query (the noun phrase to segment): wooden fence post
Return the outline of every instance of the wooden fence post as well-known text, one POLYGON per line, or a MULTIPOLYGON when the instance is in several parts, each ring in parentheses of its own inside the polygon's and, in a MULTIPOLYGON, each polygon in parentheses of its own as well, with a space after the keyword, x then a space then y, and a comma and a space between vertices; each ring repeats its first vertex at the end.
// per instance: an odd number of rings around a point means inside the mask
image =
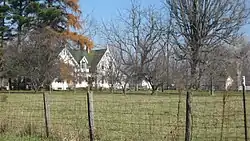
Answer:
POLYGON ((43 94, 43 99, 44 109, 44 113, 45 127, 46 137, 49 137, 49 123, 50 119, 49 114, 50 116, 49 103, 48 98, 46 93, 44 91, 43 94))
POLYGON ((248 141, 248 134, 247 127, 248 129, 247 124, 246 109, 246 100, 245 93, 246 91, 245 86, 246 88, 245 81, 245 76, 242 76, 242 83, 243 97, 243 103, 244 117, 244 121, 245 135, 245 141, 248 141))
POLYGON ((89 129, 90 141, 94 141, 94 114, 93 99, 93 92, 88 91, 87 93, 87 97, 88 111, 88 115, 89 129))

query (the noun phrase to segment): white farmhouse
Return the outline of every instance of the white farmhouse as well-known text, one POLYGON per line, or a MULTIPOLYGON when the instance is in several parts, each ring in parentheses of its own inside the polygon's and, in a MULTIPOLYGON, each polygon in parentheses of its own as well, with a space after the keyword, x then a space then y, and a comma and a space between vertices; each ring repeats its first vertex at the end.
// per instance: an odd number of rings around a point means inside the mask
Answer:
MULTIPOLYGON (((85 50, 81 49, 77 49, 65 48, 60 52, 59 56, 62 61, 66 64, 70 65, 73 69, 74 67, 74 72, 77 72, 77 75, 81 75, 82 79, 78 80, 74 83, 76 88, 84 88, 88 87, 88 79, 91 78, 93 79, 93 86, 97 88, 109 88, 110 86, 107 79, 107 74, 110 69, 114 69, 112 67, 113 62, 111 54, 108 48, 108 47, 104 49, 95 49, 89 52, 85 50)), ((73 82, 72 82, 65 80, 61 80, 57 78, 52 82, 51 87, 54 90, 66 90, 72 87, 74 87, 73 82)))

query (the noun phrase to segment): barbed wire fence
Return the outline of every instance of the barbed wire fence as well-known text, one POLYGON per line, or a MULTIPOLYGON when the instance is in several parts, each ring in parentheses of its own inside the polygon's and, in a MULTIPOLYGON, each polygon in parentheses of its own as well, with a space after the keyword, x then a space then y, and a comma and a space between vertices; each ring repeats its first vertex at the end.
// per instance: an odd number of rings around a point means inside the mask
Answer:
MULTIPOLYGON (((75 140, 79 141, 96 140, 153 140, 157 141, 164 140, 174 141, 185 140, 186 100, 186 93, 179 90, 179 94, 168 96, 159 96, 155 97, 144 95, 145 96, 119 95, 97 95, 90 93, 88 97, 85 93, 76 95, 70 94, 20 94, 16 95, 8 94, 1 95, 0 110, 0 134, 12 134, 18 136, 34 136, 51 138, 54 140, 75 140)), ((244 119, 250 116, 249 109, 250 108, 248 96, 244 99, 243 95, 233 95, 225 91, 220 95, 193 96, 192 101, 192 140, 223 141, 231 140, 246 141, 246 135, 250 128, 245 121, 249 121, 249 119, 244 119), (243 105, 245 99, 245 106, 243 105), (244 112, 244 106, 246 109, 244 112)))

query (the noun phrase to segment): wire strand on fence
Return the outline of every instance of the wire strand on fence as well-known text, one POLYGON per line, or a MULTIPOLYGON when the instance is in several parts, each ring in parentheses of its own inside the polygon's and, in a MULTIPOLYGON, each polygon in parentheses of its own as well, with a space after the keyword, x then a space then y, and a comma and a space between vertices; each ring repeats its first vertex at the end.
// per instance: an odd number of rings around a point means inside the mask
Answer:
MULTIPOLYGON (((144 96, 119 96, 105 94, 107 95, 94 95, 93 100, 95 115, 94 120, 95 122, 94 133, 96 140, 153 140, 157 141, 164 140, 174 140, 176 141, 183 140, 185 135, 185 97, 181 95, 142 97, 144 96)), ((193 110, 192 115, 193 122, 192 127, 192 140, 220 140, 220 134, 223 134, 222 140, 244 140, 244 115, 241 95, 227 96, 224 112, 224 118, 222 113, 223 109, 223 96, 209 96, 211 97, 194 96, 192 106, 193 110), (221 130, 222 118, 224 121, 224 130, 221 130)), ((50 113, 50 135, 59 137, 61 139, 72 140, 76 138, 82 140, 90 137, 89 134, 87 96, 81 95, 73 95, 69 96, 54 94, 48 96, 50 113)), ((10 95, 7 102, 0 102, 0 128, 4 128, 3 124, 8 124, 8 131, 6 128, 5 132, 20 134, 30 130, 34 130, 33 134, 38 134, 45 135, 44 113, 42 97, 39 93, 37 96, 31 95, 25 95, 22 97, 20 93, 18 96, 19 102, 14 96, 10 95)), ((246 98, 246 107, 247 109, 250 105, 247 105, 250 101, 246 98)), ((246 113, 246 117, 250 116, 250 113, 246 113)))

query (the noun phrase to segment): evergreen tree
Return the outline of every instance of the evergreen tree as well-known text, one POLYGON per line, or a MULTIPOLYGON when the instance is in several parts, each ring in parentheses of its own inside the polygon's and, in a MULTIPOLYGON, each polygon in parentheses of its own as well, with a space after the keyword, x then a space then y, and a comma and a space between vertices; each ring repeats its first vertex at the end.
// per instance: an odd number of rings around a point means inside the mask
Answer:
POLYGON ((41 28, 50 28, 54 32, 56 32, 67 39, 68 39, 80 44, 82 47, 85 46, 89 49, 93 48, 93 43, 90 39, 83 35, 80 35, 76 32, 72 32, 72 30, 79 30, 82 28, 80 20, 81 14, 80 7, 77 0, 7 0, 10 7, 8 11, 10 18, 9 18, 11 23, 9 27, 11 32, 10 32, 13 37, 17 37, 19 45, 21 41, 21 36, 27 33, 32 30, 35 30, 41 28))
POLYGON ((78 0, 46 0, 48 1, 44 1, 45 6, 45 9, 43 8, 40 9, 38 17, 39 17, 39 21, 43 23, 44 24, 39 23, 39 25, 48 25, 54 30, 61 33, 64 36, 68 39, 80 44, 82 47, 85 46, 89 49, 93 48, 93 43, 90 39, 83 35, 79 35, 78 33, 70 31, 72 30, 70 29, 78 30, 82 29, 81 22, 80 23, 81 12, 80 7, 78 3, 78 0))
POLYGON ((8 27, 6 25, 7 11, 8 13, 9 8, 7 4, 6 0, 3 0, 0 4, 0 48, 3 48, 4 42, 4 41, 6 38, 6 32, 8 31, 8 27))
POLYGON ((10 17, 10 25, 11 35, 15 37, 17 36, 18 41, 18 45, 20 44, 22 35, 23 35, 29 31, 31 29, 32 25, 31 26, 32 21, 35 17, 34 16, 34 12, 30 10, 32 5, 32 2, 34 2, 37 0, 8 0, 9 8, 9 12, 8 10, 10 17))

